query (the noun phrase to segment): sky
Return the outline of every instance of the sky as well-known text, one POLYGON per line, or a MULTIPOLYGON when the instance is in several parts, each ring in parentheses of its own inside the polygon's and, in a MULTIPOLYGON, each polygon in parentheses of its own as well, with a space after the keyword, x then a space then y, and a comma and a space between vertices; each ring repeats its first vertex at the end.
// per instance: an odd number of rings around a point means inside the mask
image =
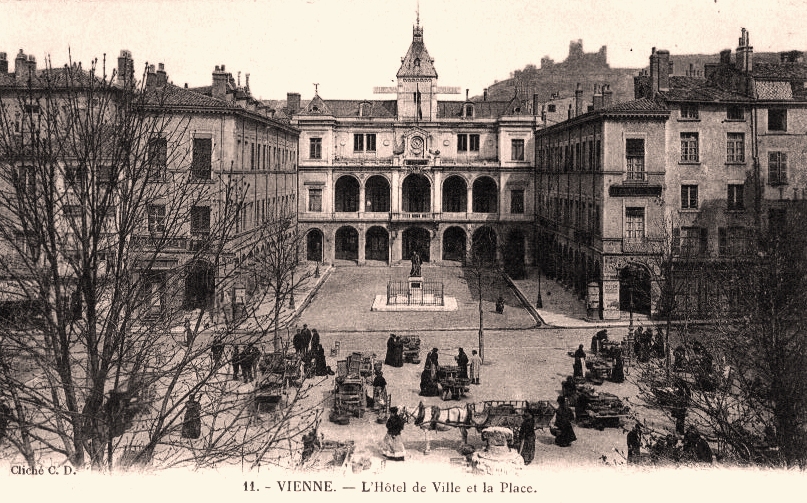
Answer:
POLYGON ((594 52, 606 44, 610 67, 639 68, 646 66, 652 47, 669 50, 673 54, 716 53, 725 48, 735 49, 742 27, 748 29, 754 51, 807 50, 807 0, 418 0, 162 0, 26 1, 0 0, 0 52, 7 52, 11 69, 19 48, 37 57, 40 67, 47 56, 56 67, 71 59, 85 63, 105 55, 113 67, 121 49, 131 50, 138 70, 147 63, 164 63, 170 80, 176 85, 210 86, 214 67, 223 63, 235 77, 240 70, 243 85, 249 72, 252 95, 265 99, 285 99, 287 92, 300 92, 304 100, 314 95, 314 83, 319 84, 319 94, 326 99, 373 99, 373 86, 390 86, 412 39, 412 30, 418 10, 426 46, 435 63, 440 85, 469 89, 472 96, 528 64, 538 65, 545 55, 559 62, 566 58, 570 40, 582 39, 585 52, 594 52))

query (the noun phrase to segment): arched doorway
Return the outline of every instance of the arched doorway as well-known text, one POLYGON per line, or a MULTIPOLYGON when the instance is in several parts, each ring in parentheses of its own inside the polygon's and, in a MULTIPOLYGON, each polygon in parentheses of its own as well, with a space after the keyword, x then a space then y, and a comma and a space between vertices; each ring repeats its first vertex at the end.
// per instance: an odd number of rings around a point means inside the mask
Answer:
POLYGON ((404 230, 402 234, 403 242, 403 260, 409 260, 413 251, 417 251, 422 261, 425 262, 430 262, 430 245, 431 239, 430 232, 424 228, 416 227, 411 227, 404 230))
POLYGON ((431 211, 431 186, 430 182, 426 176, 412 173, 405 178, 402 185, 402 208, 403 212, 423 213, 431 211))
POLYGON ((338 260, 349 260, 358 261, 358 232, 355 228, 348 226, 337 229, 335 236, 335 258, 338 260))
POLYGON ((323 233, 318 229, 311 229, 306 236, 306 258, 308 261, 323 262, 323 233))
POLYGON ((523 279, 526 277, 525 258, 525 237, 521 230, 516 229, 510 232, 507 237, 507 241, 504 249, 503 258, 505 271, 512 279, 523 279))
POLYGON ((442 247, 442 260, 447 261, 451 261, 464 262, 466 254, 466 233, 462 228, 454 226, 447 228, 443 234, 442 247))
POLYGON ((385 177, 378 175, 374 175, 369 178, 365 184, 365 212, 390 212, 390 187, 389 183, 385 177))
POLYGON ((622 269, 619 274, 620 286, 620 309, 624 311, 630 311, 650 315, 651 307, 651 278, 649 273, 646 268, 635 264, 629 264, 622 269))
POLYGON ((385 228, 378 226, 374 226, 367 230, 365 241, 365 260, 374 260, 387 262, 389 255, 389 233, 385 228))
POLYGON ((472 210, 476 213, 498 213, 498 206, 497 187, 492 178, 483 175, 474 181, 472 191, 472 210))
POLYGON ((357 179, 352 176, 341 176, 336 182, 334 190, 335 192, 335 205, 334 207, 336 212, 358 212, 359 198, 359 183, 357 179))
POLYGON ((187 309, 212 308, 215 296, 215 267, 211 264, 201 260, 197 260, 187 266, 187 275, 185 281, 185 300, 184 304, 187 309))
POLYGON ((483 265, 488 266, 496 263, 496 255, 497 239, 495 231, 491 228, 486 226, 478 229, 474 232, 472 240, 472 248, 473 260, 483 265))
POLYGON ((447 178, 443 184, 442 201, 442 212, 467 212, 467 185, 465 179, 459 176, 454 175, 447 178))

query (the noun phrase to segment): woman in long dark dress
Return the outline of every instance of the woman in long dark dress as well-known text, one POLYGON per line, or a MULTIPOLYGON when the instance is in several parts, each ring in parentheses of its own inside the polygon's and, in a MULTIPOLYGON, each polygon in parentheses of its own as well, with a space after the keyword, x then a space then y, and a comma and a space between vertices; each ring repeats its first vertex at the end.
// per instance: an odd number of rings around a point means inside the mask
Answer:
POLYGON ((619 351, 616 353, 614 366, 611 373, 611 381, 615 383, 620 383, 624 382, 625 378, 624 371, 624 363, 621 351, 619 351))
POLYGON ((393 360, 391 365, 398 368, 403 367, 403 342, 400 337, 401 336, 396 336, 394 341, 393 348, 393 360))
POLYGON ((393 366, 394 361, 395 345, 395 334, 391 334, 387 342, 387 349, 385 358, 384 362, 386 365, 393 366))
POLYGON ((576 440, 576 436, 573 430, 571 422, 574 418, 574 415, 571 409, 566 405, 565 397, 559 395, 557 402, 559 406, 556 412, 555 425, 557 431, 556 432, 555 444, 562 447, 566 447, 570 446, 572 442, 576 440))
POLYGON ((529 465, 534 458, 535 448, 535 425, 533 415, 528 411, 524 411, 523 416, 523 420, 519 429, 519 435, 520 453, 523 459, 525 465, 529 465))

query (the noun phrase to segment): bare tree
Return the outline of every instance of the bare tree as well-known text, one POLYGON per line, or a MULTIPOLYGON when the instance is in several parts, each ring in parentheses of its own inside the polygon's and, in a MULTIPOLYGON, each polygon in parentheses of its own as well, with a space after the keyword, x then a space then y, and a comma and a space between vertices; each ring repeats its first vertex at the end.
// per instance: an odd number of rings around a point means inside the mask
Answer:
POLYGON ((250 186, 226 167, 201 177, 191 157, 190 114, 176 112, 170 97, 179 89, 170 85, 150 86, 131 75, 108 74, 96 61, 87 70, 72 62, 64 67, 31 71, 0 91, 0 244, 0 277, 7 295, 0 336, 0 401, 10 404, 9 445, 33 467, 45 456, 61 455, 74 467, 112 468, 114 459, 128 464, 166 466, 181 464, 204 466, 238 459, 260 464, 275 449, 293 453, 295 440, 316 421, 317 405, 302 382, 287 394, 287 404, 268 422, 254 422, 252 394, 237 391, 222 373, 226 361, 210 362, 213 334, 240 344, 260 345, 262 334, 219 319, 221 301, 214 293, 227 291, 244 271, 234 256, 233 246, 251 246, 239 232, 240 211, 250 186), (183 432, 189 420, 198 420, 206 435, 183 432), (188 404, 199 406, 195 419, 188 404), (184 317, 187 329, 178 332, 184 317))
POLYGON ((477 299, 479 320, 478 333, 479 355, 483 362, 485 358, 484 329, 484 309, 483 304, 484 294, 488 286, 494 283, 492 276, 499 274, 495 251, 496 244, 493 232, 480 232, 473 244, 465 260, 465 271, 468 278, 475 287, 475 295, 477 299))

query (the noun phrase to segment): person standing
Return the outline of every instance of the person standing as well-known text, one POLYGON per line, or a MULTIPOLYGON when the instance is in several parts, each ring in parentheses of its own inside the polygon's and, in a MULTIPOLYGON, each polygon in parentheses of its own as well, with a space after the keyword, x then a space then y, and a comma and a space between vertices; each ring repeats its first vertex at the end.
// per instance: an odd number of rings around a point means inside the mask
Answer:
POLYGON ((211 345, 211 352, 214 365, 217 370, 221 364, 221 359, 224 353, 225 346, 223 341, 221 335, 217 333, 214 337, 213 341, 211 345))
POLYGON ((304 354, 304 337, 302 333, 301 329, 297 328, 294 337, 293 335, 292 343, 296 353, 299 354, 304 354))
POLYGON ((399 416, 397 407, 390 407, 390 416, 387 420, 386 425, 387 433, 384 439, 382 449, 382 454, 388 459, 398 461, 404 461, 405 457, 405 450, 401 435, 405 423, 403 418, 399 416))
POLYGON ((624 362, 621 350, 617 350, 616 353, 614 366, 612 370, 610 380, 615 383, 620 383, 624 382, 625 378, 624 369, 624 362))
POLYGON ((311 338, 310 347, 312 350, 320 345, 320 335, 317 330, 318 329, 312 329, 312 334, 311 338))
POLYGON ((632 463, 636 462, 641 450, 641 444, 642 436, 640 423, 637 422, 632 429, 627 435, 627 459, 628 463, 632 463))
POLYGON ((438 349, 434 347, 427 357, 425 368, 429 370, 432 381, 436 380, 439 365, 438 356, 438 349))
POLYGON ((584 365, 583 362, 586 358, 586 354, 583 348, 583 344, 580 344, 578 348, 574 353, 573 376, 576 377, 584 377, 584 373, 583 369, 584 365))
POLYGON ((184 327, 185 343, 188 347, 192 344, 193 338, 193 330, 191 329, 190 320, 186 317, 184 321, 184 327))
POLYGON ((468 369, 469 359, 465 352, 463 348, 460 347, 458 350, 458 354, 456 357, 456 361, 459 368, 459 373, 458 377, 464 379, 468 379, 468 369))
POLYGON ((385 358, 384 362, 386 365, 393 366, 394 362, 395 354, 395 341, 396 335, 391 333, 387 342, 387 349, 385 358))
POLYGON ((386 388, 387 383, 382 371, 379 371, 375 376, 373 382, 373 402, 375 410, 383 410, 386 406, 387 397, 386 388))
POLYGON ((555 414, 555 444, 562 447, 566 447, 570 446, 572 442, 576 440, 576 436, 571 423, 574 418, 574 412, 568 407, 564 396, 558 396, 557 401, 559 406, 555 414))
POLYGON ((470 366, 470 373, 471 383, 479 385, 480 383, 481 368, 483 363, 476 350, 472 350, 472 354, 469 360, 470 366))
POLYGON ((198 439, 201 434, 201 403, 195 399, 195 395, 191 393, 188 398, 183 422, 181 432, 181 437, 189 439, 198 439))
POLYGON ((534 458, 535 448, 535 424, 533 415, 526 409, 523 413, 523 419, 519 429, 518 439, 520 444, 519 451, 524 461, 524 465, 529 465, 534 458))
POLYGON ((239 351, 238 345, 233 344, 233 352, 231 356, 231 363, 233 370, 233 379, 238 381, 239 377, 239 370, 241 363, 241 355, 239 351))
POLYGON ((303 328, 301 332, 303 338, 302 351, 303 353, 307 353, 310 349, 311 350, 317 349, 311 345, 312 333, 308 328, 307 324, 303 324, 303 328))

